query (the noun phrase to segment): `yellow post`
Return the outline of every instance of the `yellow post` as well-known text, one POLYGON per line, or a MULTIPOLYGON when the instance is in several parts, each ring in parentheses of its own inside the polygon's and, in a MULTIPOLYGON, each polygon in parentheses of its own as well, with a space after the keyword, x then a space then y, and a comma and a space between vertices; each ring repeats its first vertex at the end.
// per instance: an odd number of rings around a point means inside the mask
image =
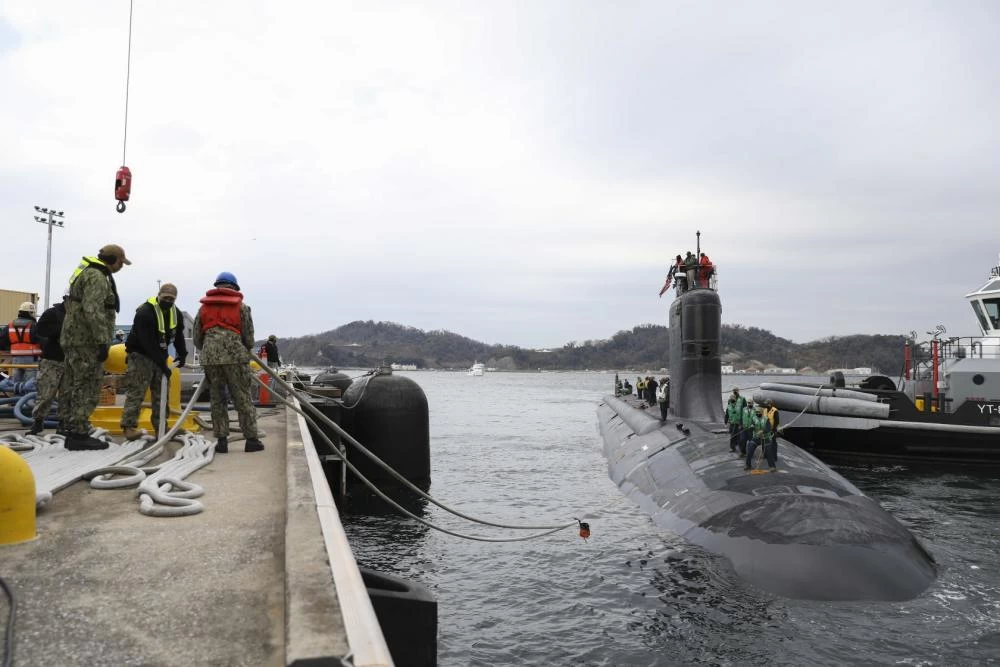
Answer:
MULTIPOLYGON (((99 405, 92 414, 90 419, 92 426, 104 428, 113 433, 121 433, 120 425, 122 405, 99 405)), ((181 411, 181 375, 179 369, 173 367, 168 388, 168 413, 167 426, 172 425, 177 419, 176 414, 181 411)), ((109 356, 104 365, 104 369, 110 373, 121 374, 126 373, 126 356, 124 343, 109 348, 109 356)), ((152 412, 151 408, 142 407, 138 419, 138 427, 153 433, 151 416, 152 412)), ((181 425, 185 430, 196 432, 201 428, 191 415, 181 425)), ((146 390, 143 402, 151 403, 150 391, 146 390)), ((173 359, 168 357, 168 364, 173 364, 173 359)), ((159 412, 159 405, 151 407, 159 412)))
POLYGON ((0 545, 14 544, 34 539, 36 535, 36 513, 35 482, 31 469, 22 457, 6 446, 0 446, 0 545))

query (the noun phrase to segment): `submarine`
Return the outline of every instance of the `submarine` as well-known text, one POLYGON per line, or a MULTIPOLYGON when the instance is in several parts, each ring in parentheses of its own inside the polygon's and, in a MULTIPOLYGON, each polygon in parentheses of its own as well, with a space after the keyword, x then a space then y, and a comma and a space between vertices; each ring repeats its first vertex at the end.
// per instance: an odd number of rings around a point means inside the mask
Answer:
POLYGON ((658 525, 727 560, 739 578, 766 593, 789 598, 836 601, 861 600, 902 601, 920 596, 938 576, 934 558, 908 529, 857 488, 806 451, 779 437, 777 471, 744 470, 745 459, 730 452, 728 431, 723 418, 721 379, 721 302, 717 288, 717 271, 707 280, 693 270, 679 280, 669 311, 669 341, 670 401, 666 419, 661 421, 658 409, 634 397, 606 396, 598 407, 599 428, 611 480, 658 525))

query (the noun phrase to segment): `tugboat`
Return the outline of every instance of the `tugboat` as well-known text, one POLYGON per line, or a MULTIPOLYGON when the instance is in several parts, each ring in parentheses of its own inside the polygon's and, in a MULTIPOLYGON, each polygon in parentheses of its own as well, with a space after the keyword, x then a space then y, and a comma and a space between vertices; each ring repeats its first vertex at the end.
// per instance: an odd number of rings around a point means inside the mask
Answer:
POLYGON ((904 371, 897 383, 885 376, 869 376, 856 387, 846 387, 842 374, 834 374, 827 385, 762 384, 754 396, 755 400, 772 400, 779 411, 784 437, 822 457, 862 457, 965 464, 1000 464, 1000 266, 998 262, 981 288, 964 296, 973 308, 981 336, 944 338, 945 328, 939 325, 928 340, 917 344, 915 334, 903 345, 904 371))
POLYGON ((745 460, 732 452, 721 405, 721 307, 715 270, 709 280, 681 280, 669 310, 671 397, 666 420, 636 397, 606 396, 597 411, 610 476, 623 493, 649 514, 655 523, 726 559, 743 580, 770 593, 786 597, 825 600, 908 600, 921 594, 936 579, 935 561, 914 536, 875 502, 813 456, 779 437, 777 472, 744 469, 745 460))

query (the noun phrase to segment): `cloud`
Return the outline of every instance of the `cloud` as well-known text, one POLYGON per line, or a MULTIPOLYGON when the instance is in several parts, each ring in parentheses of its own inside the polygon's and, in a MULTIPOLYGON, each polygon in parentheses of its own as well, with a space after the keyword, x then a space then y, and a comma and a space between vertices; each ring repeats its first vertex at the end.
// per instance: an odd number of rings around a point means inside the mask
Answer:
POLYGON ((141 303, 162 279, 176 282, 188 309, 222 269, 237 273, 261 330, 287 336, 326 330, 353 319, 388 319, 428 329, 444 328, 484 340, 540 347, 607 336, 638 323, 665 320, 666 303, 656 297, 671 256, 694 245, 695 230, 720 269, 725 321, 761 326, 799 342, 833 334, 900 332, 944 321, 950 330, 970 332, 974 325, 960 296, 978 286, 1000 248, 1000 154, 994 120, 1000 110, 995 29, 1000 14, 992 3, 837 4, 632 2, 598 6, 567 2, 459 3, 138 3, 135 8, 126 161, 134 172, 133 198, 125 215, 115 214, 111 180, 121 160, 128 4, 33 3, 10 0, 0 10, 0 84, 8 101, 0 109, 0 215, 18 243, 0 270, 0 286, 42 291, 46 230, 32 221, 32 204, 66 209, 66 228, 54 231, 53 290, 83 256, 111 241, 121 243, 136 263, 118 275, 124 303, 141 303))

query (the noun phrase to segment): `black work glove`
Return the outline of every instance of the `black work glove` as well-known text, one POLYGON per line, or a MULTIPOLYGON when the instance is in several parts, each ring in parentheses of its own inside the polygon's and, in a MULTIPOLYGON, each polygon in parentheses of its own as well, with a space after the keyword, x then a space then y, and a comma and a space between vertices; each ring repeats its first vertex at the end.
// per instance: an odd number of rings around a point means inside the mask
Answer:
POLYGON ((172 370, 169 365, 165 363, 164 365, 160 367, 160 370, 169 378, 172 374, 172 370))
POLYGON ((186 357, 182 357, 177 360, 177 367, 180 368, 184 367, 186 362, 186 357))
POLYGON ((108 358, 109 350, 109 344, 102 344, 98 346, 96 360, 100 362, 104 362, 108 358))

